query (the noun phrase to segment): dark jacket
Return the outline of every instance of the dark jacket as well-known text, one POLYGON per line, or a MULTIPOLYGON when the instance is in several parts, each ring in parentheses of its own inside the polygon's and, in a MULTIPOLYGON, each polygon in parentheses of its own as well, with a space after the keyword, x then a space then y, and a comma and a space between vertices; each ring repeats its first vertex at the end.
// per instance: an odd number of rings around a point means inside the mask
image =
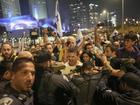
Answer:
POLYGON ((7 83, 8 83, 10 82, 4 79, 1 79, 0 82, 0 97, 2 97, 5 92, 3 91, 5 91, 5 87, 7 83))
POLYGON ((40 105, 71 105, 70 103, 72 102, 73 92, 72 88, 69 82, 64 79, 62 75, 54 74, 55 73, 50 73, 46 71, 43 76, 41 82, 40 87, 38 92, 39 104, 40 105))
MULTIPOLYGON (((1 55, 2 58, 4 59, 2 61, 10 61, 10 62, 14 62, 14 60, 18 57, 14 54, 11 55, 11 57, 7 59, 3 57, 3 56, 1 55)), ((1 62, 1 61, 0 62, 1 62)))
MULTIPOLYGON (((96 91, 94 96, 93 98, 94 102, 98 105, 140 105, 140 91, 134 89, 130 91, 126 91, 122 93, 120 93, 116 91, 111 90, 106 84, 107 84, 107 75, 106 77, 104 76, 99 83, 99 84, 96 91)), ((94 105, 94 103, 91 104, 94 105)))
POLYGON ((101 77, 101 73, 97 74, 86 74, 84 73, 79 76, 73 77, 72 80, 73 84, 77 87, 79 91, 76 96, 76 101, 77 105, 91 105, 92 98, 96 88, 96 86, 98 83, 101 77))
POLYGON ((132 58, 136 60, 135 64, 134 64, 139 70, 140 68, 140 64, 139 66, 140 62, 140 51, 136 46, 132 47, 134 48, 134 50, 130 52, 128 51, 123 47, 119 49, 118 49, 117 53, 117 57, 120 58, 132 58))
POLYGON ((23 93, 20 93, 18 92, 10 86, 10 83, 6 83, 8 84, 5 84, 5 89, 4 87, 3 93, 0 94, 0 105, 33 105, 33 98, 32 91, 23 93))
POLYGON ((38 91, 41 81, 42 75, 43 75, 45 70, 42 70, 44 69, 40 67, 36 67, 35 80, 33 86, 33 88, 32 88, 34 92, 34 104, 37 105, 38 105, 38 96, 37 98, 38 91))

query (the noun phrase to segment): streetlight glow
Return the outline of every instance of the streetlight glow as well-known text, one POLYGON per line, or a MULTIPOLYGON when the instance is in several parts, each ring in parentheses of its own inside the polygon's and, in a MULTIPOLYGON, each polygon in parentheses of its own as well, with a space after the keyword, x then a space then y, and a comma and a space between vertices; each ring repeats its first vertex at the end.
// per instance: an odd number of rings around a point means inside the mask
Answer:
POLYGON ((103 10, 103 14, 106 14, 108 12, 105 10, 103 10))
POLYGON ((136 24, 139 24, 139 21, 136 21, 136 24))

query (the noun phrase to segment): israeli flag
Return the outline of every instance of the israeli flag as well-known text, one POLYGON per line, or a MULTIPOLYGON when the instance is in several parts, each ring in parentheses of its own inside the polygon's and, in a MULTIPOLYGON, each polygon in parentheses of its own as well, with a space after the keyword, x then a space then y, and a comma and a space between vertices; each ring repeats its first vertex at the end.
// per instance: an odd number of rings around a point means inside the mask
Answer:
POLYGON ((58 7, 59 7, 58 0, 56 2, 55 14, 56 18, 56 24, 57 32, 61 38, 63 35, 62 28, 61 19, 58 7))

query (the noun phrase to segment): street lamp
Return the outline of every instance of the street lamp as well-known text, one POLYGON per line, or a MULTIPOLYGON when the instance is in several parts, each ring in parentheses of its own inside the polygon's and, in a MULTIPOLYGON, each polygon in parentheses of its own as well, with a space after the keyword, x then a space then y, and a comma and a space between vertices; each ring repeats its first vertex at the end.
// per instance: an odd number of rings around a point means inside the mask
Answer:
POLYGON ((103 10, 103 14, 106 14, 108 12, 105 10, 103 10))
POLYGON ((103 14, 105 17, 105 19, 108 27, 109 17, 109 12, 107 10, 103 10, 103 14))
POLYGON ((102 14, 105 16, 105 20, 106 28, 107 32, 109 32, 109 25, 110 17, 109 19, 110 15, 109 17, 110 13, 110 12, 106 10, 103 10, 102 14))
POLYGON ((121 22, 122 26, 122 31, 124 31, 124 0, 122 0, 122 24, 121 22))

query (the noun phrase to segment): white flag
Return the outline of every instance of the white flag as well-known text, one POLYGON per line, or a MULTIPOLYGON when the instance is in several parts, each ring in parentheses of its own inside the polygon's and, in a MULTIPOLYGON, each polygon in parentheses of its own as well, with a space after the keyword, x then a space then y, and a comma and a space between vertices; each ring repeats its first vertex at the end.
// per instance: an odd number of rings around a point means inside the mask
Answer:
POLYGON ((76 38, 77 42, 77 46, 78 46, 82 43, 83 39, 83 36, 80 28, 78 28, 77 33, 77 37, 76 38))
POLYGON ((55 10, 56 22, 57 28, 57 32, 61 38, 63 35, 61 22, 60 12, 59 14, 58 7, 59 7, 58 4, 58 0, 56 0, 56 6, 55 10))

